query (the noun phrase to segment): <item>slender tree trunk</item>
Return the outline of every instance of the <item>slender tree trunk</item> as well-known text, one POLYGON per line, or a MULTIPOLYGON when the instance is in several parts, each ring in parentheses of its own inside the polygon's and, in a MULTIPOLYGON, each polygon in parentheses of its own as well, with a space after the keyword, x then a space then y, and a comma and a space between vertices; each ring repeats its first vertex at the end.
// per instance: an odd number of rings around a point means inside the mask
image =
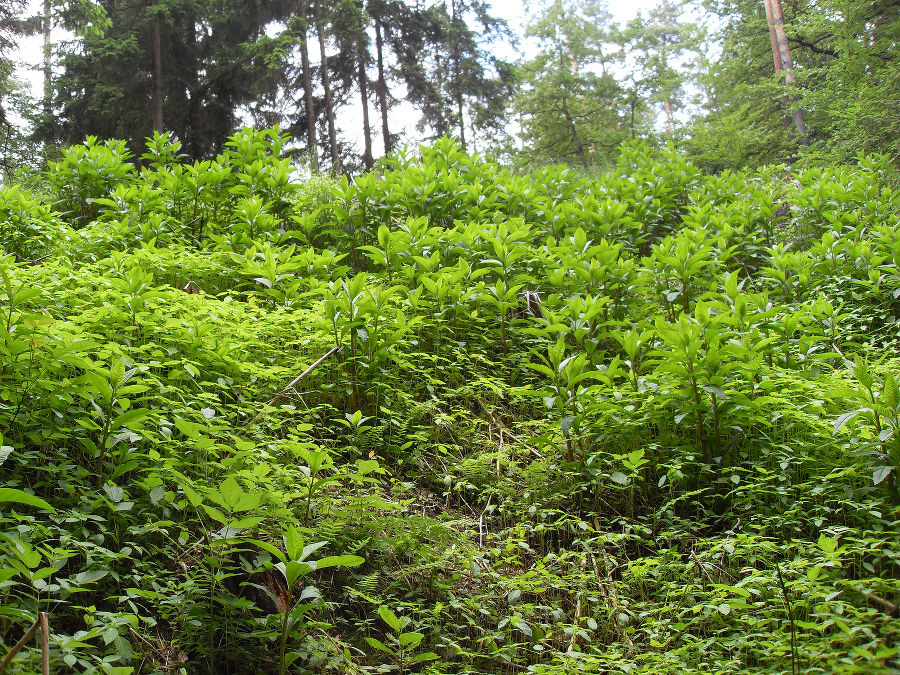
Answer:
POLYGON ((444 65, 441 60, 440 55, 439 46, 435 45, 434 51, 436 82, 436 101, 438 107, 435 132, 437 136, 443 136, 448 134, 448 130, 447 121, 444 114, 445 110, 444 101, 444 86, 443 71, 444 65))
POLYGON ((304 96, 304 104, 306 115, 307 139, 311 170, 316 173, 319 169, 317 140, 316 135, 316 116, 314 107, 312 87, 312 78, 308 50, 308 26, 307 22, 308 6, 307 1, 300 1, 298 11, 302 23, 300 39, 301 62, 304 96))
POLYGON ((368 87, 363 42, 364 36, 360 36, 360 41, 357 46, 358 72, 358 83, 361 99, 363 118, 364 146, 364 165, 367 171, 374 166, 374 161, 372 153, 372 142, 368 106, 368 87))
POLYGON ((376 46, 378 74, 377 89, 377 93, 381 115, 383 141, 385 155, 390 154, 392 147, 388 123, 387 87, 384 72, 383 49, 383 40, 380 20, 376 18, 375 23, 376 46))
POLYGON ((164 131, 163 122, 163 77, 161 51, 161 16, 157 13, 153 21, 152 34, 153 78, 152 109, 153 129, 161 134, 164 131))
POLYGON ((770 38, 771 46, 773 54, 774 66, 776 73, 782 73, 783 69, 777 35, 775 29, 774 19, 772 7, 770 0, 764 0, 764 4, 770 38))
POLYGON ((453 95, 457 110, 456 110, 458 121, 460 142, 463 151, 467 151, 465 132, 465 125, 463 107, 463 100, 460 69, 460 60, 457 31, 457 7, 456 0, 451 1, 451 37, 452 41, 451 56, 453 63, 453 81, 452 85, 453 89, 453 95))
MULTIPOLYGON (((778 50, 785 82, 789 86, 794 84, 795 80, 793 72, 793 65, 788 41, 784 27, 784 18, 780 0, 765 0, 767 6, 767 15, 771 12, 772 21, 771 26, 775 33, 778 50)), ((796 106, 792 112, 794 124, 802 145, 808 144, 808 135, 803 108, 796 106)))
POLYGON ((44 0, 43 5, 43 98, 42 102, 45 119, 45 123, 49 125, 52 114, 52 101, 53 97, 52 84, 52 49, 51 34, 52 26, 51 5, 50 0, 44 0))
POLYGON ((464 116, 463 99, 461 91, 458 90, 456 94, 457 115, 459 121, 460 141, 462 150, 467 152, 467 145, 465 131, 464 116))
POLYGON ((340 172, 340 158, 338 152, 336 136, 335 119, 328 61, 325 42, 324 25, 319 14, 319 10, 317 5, 317 28, 320 53, 323 86, 325 94, 325 110, 328 127, 329 139, 329 146, 332 163, 332 172, 336 177, 340 172))
MULTIPOLYGON (((775 70, 780 79, 783 72, 780 50, 774 24, 774 19, 770 0, 764 0, 764 3, 772 50, 775 70)), ((786 112, 790 107, 790 102, 787 95, 781 96, 781 102, 786 112)), ((784 124, 787 129, 794 123, 790 115, 786 115, 784 119, 784 124)))

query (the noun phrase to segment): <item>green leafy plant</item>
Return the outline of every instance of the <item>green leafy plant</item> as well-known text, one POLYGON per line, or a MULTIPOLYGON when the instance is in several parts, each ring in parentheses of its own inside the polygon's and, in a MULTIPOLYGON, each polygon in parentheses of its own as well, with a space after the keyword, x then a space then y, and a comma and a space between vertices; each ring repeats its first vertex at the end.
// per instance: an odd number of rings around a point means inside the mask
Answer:
POLYGON ((409 667, 421 663, 438 659, 439 655, 433 652, 421 652, 417 654, 413 654, 418 648, 425 637, 423 633, 405 630, 412 620, 408 616, 399 617, 388 607, 381 605, 378 609, 379 616, 392 631, 387 637, 389 645, 373 637, 366 637, 366 642, 373 648, 390 656, 394 662, 389 670, 396 670, 402 675, 408 672, 409 667))

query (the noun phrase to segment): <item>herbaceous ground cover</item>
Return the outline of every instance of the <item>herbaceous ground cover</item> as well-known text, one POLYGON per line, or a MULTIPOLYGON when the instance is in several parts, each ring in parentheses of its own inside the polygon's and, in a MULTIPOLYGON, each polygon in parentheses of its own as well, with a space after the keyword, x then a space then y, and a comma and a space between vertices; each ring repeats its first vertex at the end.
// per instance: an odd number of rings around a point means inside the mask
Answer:
MULTIPOLYGON (((53 672, 536 673, 885 673, 897 671, 899 402, 897 356, 900 291, 897 177, 887 160, 871 156, 850 167, 706 175, 675 154, 625 145, 615 171, 591 177, 552 167, 532 174, 514 173, 445 141, 393 158, 357 180, 297 177, 276 131, 243 131, 215 161, 186 163, 167 135, 149 139, 145 156, 132 159, 122 143, 91 140, 70 149, 46 172, 0 191, 0 476, 0 629, 5 655, 43 611, 49 615, 53 672), (343 347, 280 397, 285 386, 336 345, 343 347), (525 291, 539 293, 540 307, 523 302, 525 291)), ((35 639, 12 659, 11 671, 40 673, 41 647, 35 639)))

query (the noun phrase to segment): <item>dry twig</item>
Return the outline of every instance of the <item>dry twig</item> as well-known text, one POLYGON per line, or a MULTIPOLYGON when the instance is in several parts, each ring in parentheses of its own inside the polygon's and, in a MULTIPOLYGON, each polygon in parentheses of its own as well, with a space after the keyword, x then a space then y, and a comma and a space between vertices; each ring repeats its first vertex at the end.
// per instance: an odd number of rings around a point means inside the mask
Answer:
POLYGON ((12 648, 0 663, 0 674, 4 673, 16 655, 35 634, 41 625, 41 620, 39 617, 29 628, 23 636, 12 648))
POLYGON ((246 428, 252 427, 265 412, 267 408, 271 406, 281 398, 289 395, 293 387, 322 364, 326 360, 334 354, 341 351, 342 346, 336 345, 324 355, 310 366, 300 375, 290 382, 284 389, 277 393, 251 421, 246 428))

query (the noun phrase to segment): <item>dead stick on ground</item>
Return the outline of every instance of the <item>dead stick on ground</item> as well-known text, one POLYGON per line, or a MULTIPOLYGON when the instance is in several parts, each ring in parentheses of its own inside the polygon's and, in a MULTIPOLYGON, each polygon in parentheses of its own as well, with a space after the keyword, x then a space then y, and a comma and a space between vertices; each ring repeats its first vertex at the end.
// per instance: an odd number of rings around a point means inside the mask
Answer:
POLYGON ((39 616, 42 637, 41 641, 42 645, 42 675, 50 675, 49 626, 48 618, 46 612, 41 612, 39 616))
POLYGON ((251 422, 247 426, 247 428, 253 426, 256 422, 264 413, 267 408, 272 405, 278 400, 288 395, 291 389, 331 356, 341 350, 343 346, 337 345, 330 350, 315 362, 300 375, 290 382, 283 390, 279 392, 271 399, 251 422))
POLYGON ((18 641, 0 663, 0 674, 2 674, 16 655, 29 640, 34 636, 41 624, 40 618, 39 620, 38 618, 26 632, 24 636, 18 641))
POLYGON ((864 591, 865 597, 870 601, 880 606, 886 610, 889 616, 896 617, 900 614, 900 608, 895 604, 873 593, 864 591))
POLYGON ((506 427, 492 412, 488 411, 491 417, 492 421, 505 431, 508 436, 516 442, 520 444, 534 454, 538 459, 543 459, 543 455, 536 449, 523 441, 506 427))

